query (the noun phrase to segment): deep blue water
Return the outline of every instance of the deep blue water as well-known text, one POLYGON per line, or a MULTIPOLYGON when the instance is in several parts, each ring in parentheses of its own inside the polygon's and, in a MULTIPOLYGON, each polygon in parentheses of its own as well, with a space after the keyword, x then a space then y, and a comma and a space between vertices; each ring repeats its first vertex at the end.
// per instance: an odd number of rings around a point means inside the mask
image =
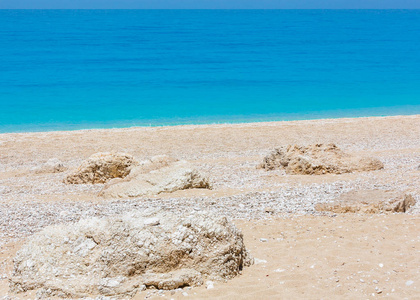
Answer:
POLYGON ((420 10, 0 10, 0 132, 50 130, 147 125, 256 121, 420 113, 420 10))

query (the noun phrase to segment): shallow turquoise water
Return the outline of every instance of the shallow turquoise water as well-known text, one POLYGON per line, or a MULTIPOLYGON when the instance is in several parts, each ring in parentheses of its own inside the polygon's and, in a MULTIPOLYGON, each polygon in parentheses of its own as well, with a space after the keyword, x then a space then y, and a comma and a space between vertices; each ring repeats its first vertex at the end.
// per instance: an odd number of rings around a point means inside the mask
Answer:
POLYGON ((162 125, 303 119, 331 117, 347 117, 420 113, 420 10, 0 10, 0 132, 77 129, 86 128, 162 125))

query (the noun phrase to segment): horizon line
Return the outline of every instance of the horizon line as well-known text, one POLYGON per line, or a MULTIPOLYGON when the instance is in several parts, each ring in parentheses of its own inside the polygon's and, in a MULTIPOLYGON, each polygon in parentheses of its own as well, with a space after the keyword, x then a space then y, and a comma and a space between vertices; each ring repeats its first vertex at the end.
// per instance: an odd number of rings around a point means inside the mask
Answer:
POLYGON ((420 10, 420 8, 0 8, 0 10, 420 10))

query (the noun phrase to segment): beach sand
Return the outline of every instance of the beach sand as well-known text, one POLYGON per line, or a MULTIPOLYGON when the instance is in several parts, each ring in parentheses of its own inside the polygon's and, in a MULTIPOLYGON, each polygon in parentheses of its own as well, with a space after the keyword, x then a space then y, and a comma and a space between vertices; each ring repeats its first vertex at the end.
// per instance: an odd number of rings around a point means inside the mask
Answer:
MULTIPOLYGON (((420 115, 404 116, 214 125, 196 125, 164 127, 90 130, 65 132, 13 133, 0 135, 0 298, 7 295, 13 256, 28 236, 49 225, 66 222, 71 223, 90 216, 102 216, 155 207, 186 215, 189 211, 206 210, 226 215, 242 230, 246 245, 255 259, 256 264, 243 270, 243 274, 225 283, 215 281, 213 290, 203 286, 161 295, 148 291, 137 294, 135 299, 154 298, 182 299, 187 297, 193 299, 239 299, 356 298, 386 297, 393 299, 420 299, 420 233, 420 115), (130 153, 140 160, 156 155, 164 154, 191 161, 199 170, 208 173, 214 185, 212 190, 195 189, 132 199, 104 199, 98 196, 103 184, 65 185, 62 181, 67 173, 76 168, 93 153, 112 151, 130 153), (262 159, 276 147, 292 144, 305 144, 334 143, 347 153, 377 157, 384 163, 384 170, 336 175, 286 175, 283 170, 267 171, 257 168, 262 159), (378 214, 372 215, 319 213, 314 208, 316 204, 328 202, 349 191, 374 189, 399 191, 412 194, 418 203, 406 214, 378 214), (58 158, 69 170, 61 173, 38 173, 33 171, 52 158, 58 158)), ((35 295, 29 294, 8 295, 14 299, 31 299, 35 295)))

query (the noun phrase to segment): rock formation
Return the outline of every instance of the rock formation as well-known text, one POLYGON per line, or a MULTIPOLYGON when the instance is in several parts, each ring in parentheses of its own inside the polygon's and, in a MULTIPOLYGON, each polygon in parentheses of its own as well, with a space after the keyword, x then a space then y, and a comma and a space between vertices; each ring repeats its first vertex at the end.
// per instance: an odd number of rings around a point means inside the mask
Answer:
POLYGON ((153 157, 150 161, 143 162, 137 167, 133 168, 129 176, 124 179, 119 179, 113 180, 106 185, 99 195, 106 197, 120 197, 124 198, 131 197, 136 197, 148 195, 156 195, 165 192, 169 193, 174 191, 195 188, 211 188, 211 185, 207 177, 202 174, 185 161, 175 161, 165 156, 153 157))
POLYGON ((275 149, 272 153, 265 157, 260 167, 268 170, 272 170, 280 168, 284 168, 287 174, 316 175, 332 173, 335 174, 350 173, 356 171, 369 171, 382 169, 384 167, 381 161, 374 158, 354 156, 346 153, 341 150, 334 144, 317 144, 306 146, 291 145, 275 149))
POLYGON ((342 195, 336 200, 330 203, 325 203, 316 205, 316 210, 321 211, 330 211, 336 213, 371 213, 400 212, 405 213, 413 205, 417 202, 412 195, 398 192, 379 190, 362 190, 360 191, 352 191, 342 195))
POLYGON ((143 213, 131 213, 113 217, 85 219, 73 225, 57 225, 48 227, 32 236, 18 252, 14 260, 14 268, 10 284, 10 291, 15 293, 36 290, 39 297, 71 297, 106 296, 122 298, 132 297, 139 291, 147 288, 174 289, 181 287, 201 285, 206 280, 227 280, 241 273, 242 268, 251 264, 252 260, 244 245, 242 233, 225 218, 202 212, 183 217, 177 216, 167 212, 145 212, 143 213))
POLYGON ((131 155, 123 153, 114 153, 106 152, 104 153, 97 153, 90 156, 88 160, 84 161, 77 170, 66 177, 64 182, 69 184, 104 183, 113 178, 124 178, 129 174, 133 166, 135 166, 139 163, 131 155))

